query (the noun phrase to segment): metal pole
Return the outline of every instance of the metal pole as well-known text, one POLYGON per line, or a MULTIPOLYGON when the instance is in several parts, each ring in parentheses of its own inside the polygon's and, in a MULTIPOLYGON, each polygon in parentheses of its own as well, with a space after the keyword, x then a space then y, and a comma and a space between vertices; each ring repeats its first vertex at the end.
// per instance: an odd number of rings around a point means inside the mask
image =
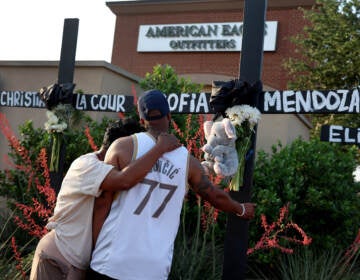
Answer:
MULTIPOLYGON (((267 0, 245 0, 244 12, 242 48, 241 52, 240 73, 239 78, 252 84, 261 79, 262 64, 263 56, 263 46, 265 30, 265 21, 267 0)), ((228 215, 224 247, 223 280, 238 280, 245 279, 245 275, 247 270, 247 258, 249 222, 243 220, 232 214, 228 215)), ((231 191, 230 196, 237 201, 242 202, 249 202, 250 198, 253 176, 256 141, 256 129, 253 137, 249 155, 245 165, 244 183, 239 192, 231 191)), ((256 96, 252 105, 257 106, 258 100, 256 96)))

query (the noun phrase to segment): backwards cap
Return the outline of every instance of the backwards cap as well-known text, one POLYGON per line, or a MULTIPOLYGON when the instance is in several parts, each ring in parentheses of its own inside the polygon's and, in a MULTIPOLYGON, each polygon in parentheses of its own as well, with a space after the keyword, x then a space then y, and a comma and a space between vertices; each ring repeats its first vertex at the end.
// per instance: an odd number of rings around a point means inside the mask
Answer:
POLYGON ((167 115, 170 111, 169 105, 167 101, 167 100, 162 92, 158 90, 150 90, 148 91, 147 91, 139 98, 138 103, 138 111, 141 119, 146 119, 144 120, 150 121, 160 119, 167 115), (159 113, 159 115, 153 116, 149 116, 149 112, 153 110, 157 110, 159 113))

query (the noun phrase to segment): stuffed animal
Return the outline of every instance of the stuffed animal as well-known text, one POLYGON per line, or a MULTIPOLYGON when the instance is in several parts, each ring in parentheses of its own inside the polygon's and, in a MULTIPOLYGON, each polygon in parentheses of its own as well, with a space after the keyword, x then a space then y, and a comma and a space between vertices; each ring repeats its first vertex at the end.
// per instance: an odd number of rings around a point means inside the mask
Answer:
POLYGON ((212 171, 219 175, 223 177, 231 176, 235 174, 237 170, 238 166, 238 159, 237 152, 235 146, 235 142, 237 138, 235 128, 231 122, 228 118, 225 118, 220 121, 212 122, 214 121, 206 121, 203 126, 205 135, 207 142, 201 149, 205 152, 204 157, 205 161, 201 163, 207 172, 212 171))

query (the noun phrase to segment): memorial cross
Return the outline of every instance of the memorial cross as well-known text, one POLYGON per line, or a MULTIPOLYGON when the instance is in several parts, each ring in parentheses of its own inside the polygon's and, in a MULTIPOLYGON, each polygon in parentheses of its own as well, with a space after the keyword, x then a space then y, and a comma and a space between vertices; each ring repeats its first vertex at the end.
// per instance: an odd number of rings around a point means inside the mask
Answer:
MULTIPOLYGON (((72 84, 74 78, 75 60, 77 40, 78 33, 79 19, 75 18, 69 18, 64 20, 63 32, 61 52, 58 71, 58 84, 72 84)), ((50 174, 51 185, 55 190, 57 194, 60 189, 63 177, 64 169, 64 164, 66 151, 66 147, 64 142, 62 142, 58 169, 57 171, 51 171, 50 174)))
MULTIPOLYGON (((248 82, 251 86, 261 79, 263 52, 263 47, 265 31, 265 21, 267 4, 267 0, 245 0, 244 3, 243 37, 242 42, 239 79, 248 82)), ((227 214, 227 221, 224 245, 224 258, 222 279, 225 280, 235 279, 239 280, 245 278, 247 263, 248 235, 249 222, 240 218, 233 214, 227 214)), ((255 152, 253 152, 246 161, 245 166, 243 185, 238 191, 230 191, 230 196, 238 202, 250 202, 251 189, 252 185, 254 164, 255 152)), ((255 151, 256 145, 256 133, 257 127, 255 126, 255 132, 252 136, 250 150, 255 151)), ((252 106, 258 107, 259 100, 258 96, 254 96, 252 106)))

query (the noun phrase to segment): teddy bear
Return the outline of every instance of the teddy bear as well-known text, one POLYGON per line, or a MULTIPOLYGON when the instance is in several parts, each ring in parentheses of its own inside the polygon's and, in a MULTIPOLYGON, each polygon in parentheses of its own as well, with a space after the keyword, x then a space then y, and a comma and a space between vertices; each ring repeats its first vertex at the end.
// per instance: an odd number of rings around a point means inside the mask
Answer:
POLYGON ((235 146, 235 142, 237 138, 235 128, 234 126, 228 118, 224 118, 220 121, 205 121, 203 126, 204 130, 205 138, 207 142, 201 149, 205 152, 204 157, 205 161, 200 162, 208 173, 211 171, 218 175, 222 177, 232 176, 236 173, 238 166, 238 159, 237 152, 235 146))

